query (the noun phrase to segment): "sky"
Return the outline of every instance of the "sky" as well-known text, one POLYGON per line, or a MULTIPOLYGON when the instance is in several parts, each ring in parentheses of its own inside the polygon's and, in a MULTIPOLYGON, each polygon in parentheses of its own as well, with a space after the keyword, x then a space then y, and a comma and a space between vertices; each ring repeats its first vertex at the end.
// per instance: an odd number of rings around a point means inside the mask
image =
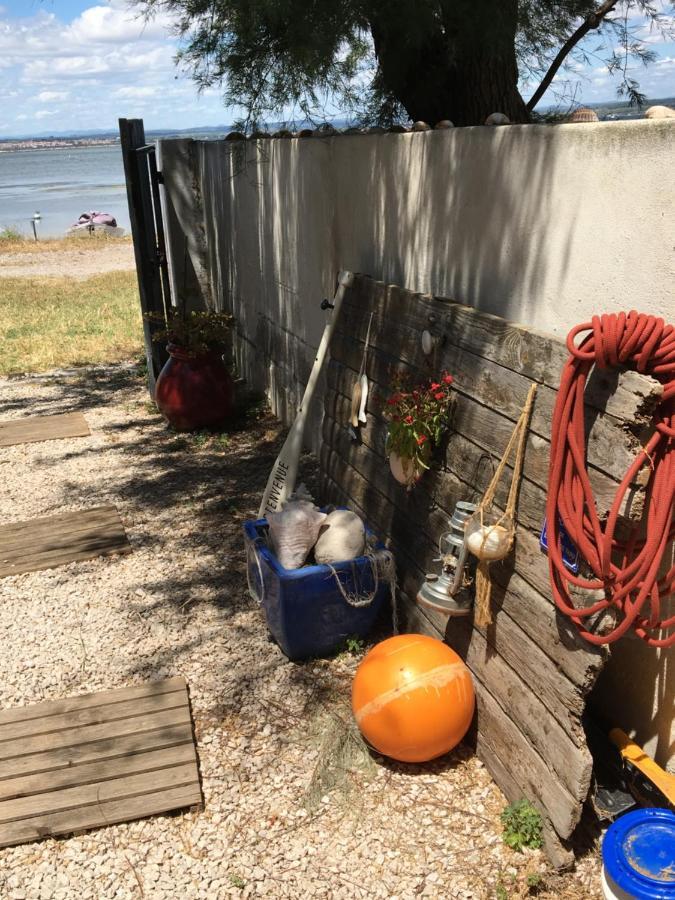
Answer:
MULTIPOLYGON (((116 130, 118 117, 143 117, 147 129, 174 129, 230 123, 240 116, 241 110, 224 107, 218 88, 210 88, 200 94, 189 78, 178 71, 175 64, 176 40, 170 33, 170 22, 161 17, 145 24, 129 6, 128 0, 0 0, 0 137, 101 129, 116 130)), ((675 96, 675 44, 645 30, 643 35, 659 57, 651 67, 635 69, 642 89, 649 97, 675 96)), ((598 57, 586 65, 577 65, 560 77, 576 85, 575 102, 601 102, 615 99, 616 82, 598 57)), ((672 4, 661 0, 656 3, 671 17, 675 14, 672 4)), ((598 41, 595 35, 586 47, 593 50, 598 41)), ((540 105, 556 100, 549 92, 540 105)))

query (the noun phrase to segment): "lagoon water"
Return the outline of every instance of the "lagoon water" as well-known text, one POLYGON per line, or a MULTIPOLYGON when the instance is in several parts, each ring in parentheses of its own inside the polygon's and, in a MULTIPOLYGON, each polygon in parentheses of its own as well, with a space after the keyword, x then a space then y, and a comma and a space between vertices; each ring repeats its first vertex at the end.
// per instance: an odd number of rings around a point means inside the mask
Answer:
POLYGON ((51 237, 63 235, 70 225, 74 223, 82 212, 93 210, 108 212, 115 216, 119 226, 129 229, 129 220, 121 151, 119 145, 0 152, 0 230, 10 227, 32 236, 31 217, 38 210, 43 218, 38 224, 38 236, 51 237))

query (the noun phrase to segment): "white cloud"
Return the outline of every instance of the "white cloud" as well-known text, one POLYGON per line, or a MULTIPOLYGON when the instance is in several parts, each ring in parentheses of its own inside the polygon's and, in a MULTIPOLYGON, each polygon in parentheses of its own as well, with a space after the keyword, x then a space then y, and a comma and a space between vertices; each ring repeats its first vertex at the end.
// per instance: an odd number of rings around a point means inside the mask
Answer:
POLYGON ((46 102, 59 101, 67 99, 69 95, 69 91, 41 91, 36 98, 40 102, 46 102))
POLYGON ((116 89, 113 93, 113 96, 125 99, 130 98, 139 98, 155 96, 159 92, 159 88, 147 86, 130 86, 116 89))
POLYGON ((60 110, 42 110, 38 110, 38 111, 34 113, 34 119, 41 120, 62 114, 60 110))

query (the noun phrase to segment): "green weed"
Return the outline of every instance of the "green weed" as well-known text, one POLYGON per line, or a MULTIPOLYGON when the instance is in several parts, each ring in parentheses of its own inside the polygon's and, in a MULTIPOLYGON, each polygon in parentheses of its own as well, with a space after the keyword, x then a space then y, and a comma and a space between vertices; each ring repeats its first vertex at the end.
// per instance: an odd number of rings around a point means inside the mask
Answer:
POLYGON ((517 802, 511 804, 502 811, 500 818, 503 826, 503 840, 509 847, 520 852, 525 847, 533 849, 541 848, 543 842, 542 837, 543 825, 541 816, 527 799, 523 798, 517 802))

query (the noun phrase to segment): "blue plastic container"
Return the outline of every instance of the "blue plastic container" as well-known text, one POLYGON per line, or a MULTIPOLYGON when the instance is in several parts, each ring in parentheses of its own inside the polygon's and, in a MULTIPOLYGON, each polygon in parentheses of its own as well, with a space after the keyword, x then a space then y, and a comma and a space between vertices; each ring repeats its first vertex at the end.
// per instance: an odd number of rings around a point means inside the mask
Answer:
POLYGON ((636 810, 621 817, 608 828, 602 845, 603 865, 603 891, 606 898, 624 900, 675 900, 675 813, 666 809, 650 808, 636 810))
MULTIPOLYGON (((325 565, 312 565, 293 570, 284 569, 267 543, 267 519, 253 520, 244 524, 249 592, 265 609, 269 631, 287 657, 292 661, 328 655, 338 649, 349 636, 365 637, 371 629, 378 614, 390 593, 389 584, 381 580, 372 603, 356 608, 345 601, 330 568, 325 565)), ((334 568, 346 593, 366 596, 373 591, 375 585, 371 562, 366 556, 335 564, 334 568)), ((377 549, 384 549, 384 545, 378 542, 377 549)))

